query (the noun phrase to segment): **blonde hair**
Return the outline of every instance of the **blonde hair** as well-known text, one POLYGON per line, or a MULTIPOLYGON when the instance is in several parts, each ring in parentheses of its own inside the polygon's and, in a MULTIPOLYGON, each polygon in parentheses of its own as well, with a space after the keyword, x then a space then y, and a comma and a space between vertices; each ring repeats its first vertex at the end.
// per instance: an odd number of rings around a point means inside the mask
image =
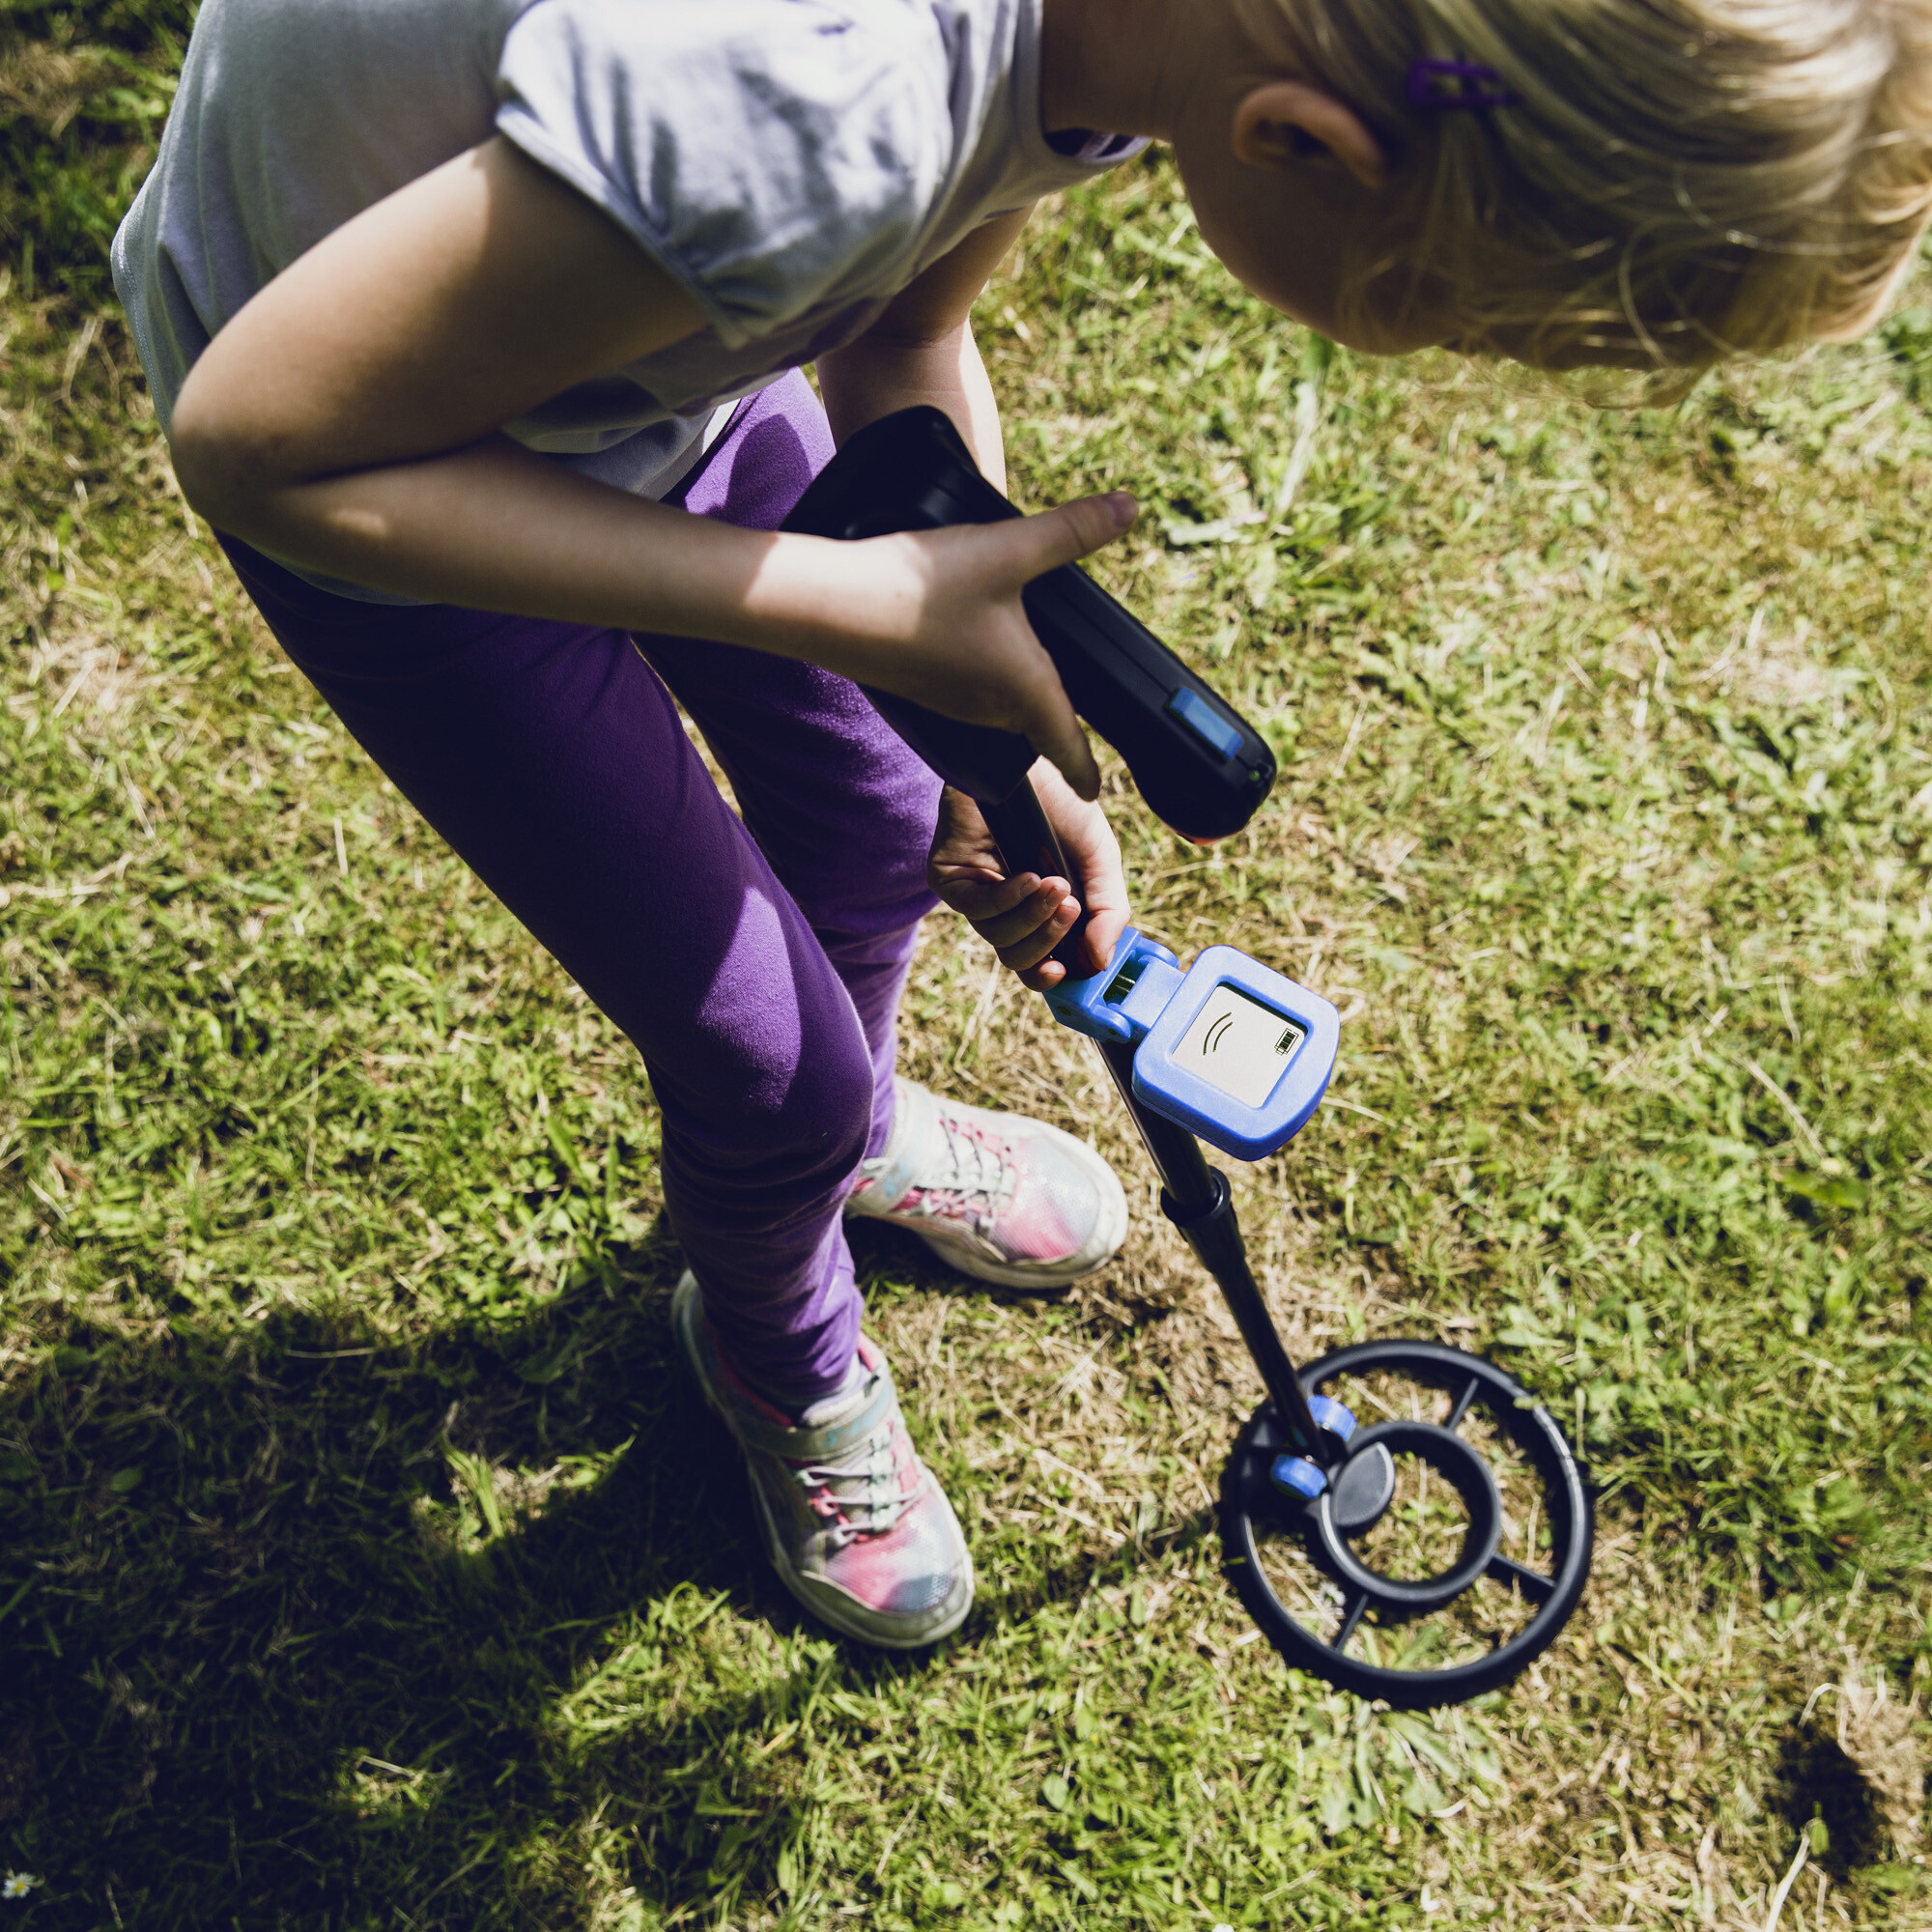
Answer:
POLYGON ((1880 316, 1932 214, 1932 0, 1235 0, 1248 32, 1263 45, 1283 49, 1374 126, 1399 159, 1392 213, 1405 243, 1360 262, 1350 282, 1358 298, 1447 305, 1465 327, 1466 343, 1548 366, 1601 360, 1691 372, 1730 355, 1860 334, 1880 316), (1416 108, 1408 98, 1408 69, 1421 58, 1457 59, 1492 67, 1514 102, 1492 108, 1416 108))

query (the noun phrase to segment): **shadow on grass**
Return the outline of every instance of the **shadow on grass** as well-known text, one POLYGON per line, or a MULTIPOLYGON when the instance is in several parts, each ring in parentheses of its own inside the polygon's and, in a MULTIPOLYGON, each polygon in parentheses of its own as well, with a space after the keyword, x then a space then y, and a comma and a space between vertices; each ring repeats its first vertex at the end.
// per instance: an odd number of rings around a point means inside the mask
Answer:
POLYGON ((529 1323, 442 1329, 403 1345, 311 1317, 273 1317, 243 1332, 180 1318, 147 1345, 67 1350, 1 1411, 0 1825, 14 1863, 46 1879, 21 1921, 44 1925, 569 1925, 589 1922, 585 1861, 604 1861, 606 1901, 629 1883, 649 1913, 711 1917, 784 1884, 802 1827, 798 1755, 753 1749, 811 1676, 844 1668, 824 1647, 755 1640, 724 1608, 788 1633, 800 1620, 759 1556, 741 1468, 674 1371, 664 1283, 580 1293, 529 1323), (620 1870, 610 1874, 612 1822, 621 1828, 620 1870))
POLYGON ((1817 1862, 1840 1882, 1853 1877, 1861 1867, 1882 1862, 1888 1854, 1887 1836, 1869 1786, 1841 1748, 1828 1724, 1814 1718, 1786 1733, 1777 1764, 1782 1811, 1792 1827, 1803 1830, 1821 1819, 1827 1833, 1823 1851, 1814 1853, 1817 1862))

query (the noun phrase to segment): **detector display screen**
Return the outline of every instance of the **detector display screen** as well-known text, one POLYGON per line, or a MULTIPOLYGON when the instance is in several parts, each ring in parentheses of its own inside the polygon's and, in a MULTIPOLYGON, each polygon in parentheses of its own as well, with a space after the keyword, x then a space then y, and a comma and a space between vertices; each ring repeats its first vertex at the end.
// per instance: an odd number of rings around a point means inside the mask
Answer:
POLYGON ((1217 985, 1188 1027, 1172 1056, 1174 1063, 1247 1106, 1260 1109, 1280 1080, 1305 1037, 1303 1029, 1232 985, 1217 985))

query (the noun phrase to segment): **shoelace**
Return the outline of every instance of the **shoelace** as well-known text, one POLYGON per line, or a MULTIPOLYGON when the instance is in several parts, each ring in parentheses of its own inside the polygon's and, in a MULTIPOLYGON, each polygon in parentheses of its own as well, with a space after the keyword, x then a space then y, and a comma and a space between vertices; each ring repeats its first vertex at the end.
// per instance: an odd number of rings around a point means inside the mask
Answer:
POLYGON ((942 1112, 938 1120, 947 1142, 947 1164, 951 1178, 944 1185, 918 1189, 914 1212, 962 1220, 974 1211, 975 1202, 984 1202, 978 1217, 982 1224, 993 1219, 999 1206, 1010 1197, 1017 1183, 1017 1170, 1009 1158, 1006 1140, 974 1122, 958 1121, 942 1112))
POLYGON ((806 1490, 812 1512, 826 1520, 836 1516, 845 1543, 859 1536, 885 1534, 895 1527, 903 1515, 923 1496, 930 1478, 922 1463, 919 1479, 908 1492, 898 1488, 899 1463, 894 1452, 894 1423, 890 1418, 865 1439, 862 1452, 838 1464, 791 1464, 795 1477, 806 1490), (850 1520, 846 1512, 865 1511, 868 1520, 863 1526, 850 1520), (844 1486, 863 1485, 859 1493, 841 1492, 844 1486))

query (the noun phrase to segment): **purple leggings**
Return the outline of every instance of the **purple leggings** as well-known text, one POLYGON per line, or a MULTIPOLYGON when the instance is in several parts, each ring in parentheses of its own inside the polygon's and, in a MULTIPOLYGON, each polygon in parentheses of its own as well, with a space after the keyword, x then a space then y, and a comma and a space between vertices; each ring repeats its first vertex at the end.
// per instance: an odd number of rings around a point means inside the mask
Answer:
MULTIPOLYGON (((662 1113, 662 1179, 669 1216, 724 1348, 743 1373, 780 1398, 804 1403, 836 1387, 855 1351, 861 1307, 839 1212, 857 1163, 882 1148, 892 1122, 895 1011, 919 921, 932 906, 924 868, 939 784, 849 682, 821 669, 724 644, 438 607, 393 608, 349 600, 316 589, 247 547, 224 539, 233 566, 279 642, 378 765, 641 1052, 662 1113), (680 724, 675 693, 732 781, 744 821, 724 803, 680 724)), ((775 528, 833 451, 828 425, 808 383, 793 372, 745 406, 684 497, 688 510, 752 528, 775 528)))

